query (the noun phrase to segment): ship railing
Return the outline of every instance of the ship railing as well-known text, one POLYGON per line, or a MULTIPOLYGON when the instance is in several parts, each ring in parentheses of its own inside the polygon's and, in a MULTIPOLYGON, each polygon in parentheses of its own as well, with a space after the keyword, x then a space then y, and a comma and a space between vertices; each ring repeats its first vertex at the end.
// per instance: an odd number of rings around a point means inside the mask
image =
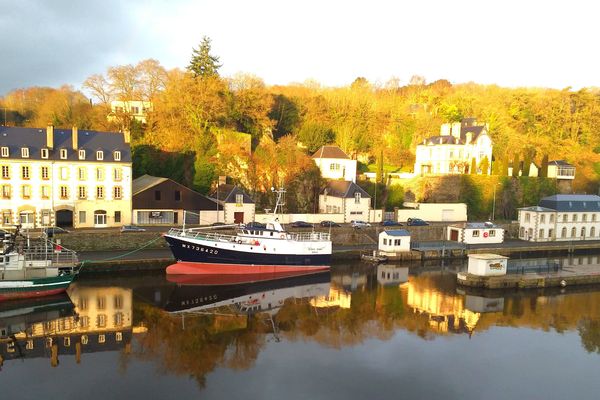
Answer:
POLYGON ((309 232, 307 233, 294 233, 288 234, 291 240, 303 242, 324 241, 330 241, 330 234, 323 232, 309 232))
POLYGON ((177 228, 171 228, 168 232, 169 235, 178 237, 182 237, 192 239, 197 239, 214 241, 221 242, 230 242, 235 240, 236 236, 211 232, 193 230, 185 230, 177 228))
POLYGON ((23 249, 23 254, 25 261, 49 261, 54 266, 73 266, 78 263, 78 258, 76 252, 59 246, 60 245, 52 245, 48 246, 34 246, 23 249))

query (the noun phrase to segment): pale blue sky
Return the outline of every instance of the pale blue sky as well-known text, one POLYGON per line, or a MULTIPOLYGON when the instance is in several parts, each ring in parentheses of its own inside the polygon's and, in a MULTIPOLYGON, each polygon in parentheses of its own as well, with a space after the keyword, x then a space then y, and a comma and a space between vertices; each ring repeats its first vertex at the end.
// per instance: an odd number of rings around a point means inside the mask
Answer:
POLYGON ((64 82, 78 87, 88 75, 105 72, 108 66, 135 62, 147 58, 156 58, 167 68, 186 67, 192 50, 205 34, 213 40, 213 53, 221 57, 223 75, 245 72, 257 75, 270 84, 284 84, 314 79, 326 86, 347 85, 360 75, 371 81, 383 83, 395 76, 404 84, 415 74, 422 75, 429 81, 444 78, 456 83, 471 81, 509 86, 579 87, 600 85, 600 56, 597 49, 597 6, 591 1, 472 1, 468 0, 360 1, 280 1, 128 0, 79 1, 63 0, 0 0, 0 55, 0 95, 14 88, 38 85, 58 86, 64 82))

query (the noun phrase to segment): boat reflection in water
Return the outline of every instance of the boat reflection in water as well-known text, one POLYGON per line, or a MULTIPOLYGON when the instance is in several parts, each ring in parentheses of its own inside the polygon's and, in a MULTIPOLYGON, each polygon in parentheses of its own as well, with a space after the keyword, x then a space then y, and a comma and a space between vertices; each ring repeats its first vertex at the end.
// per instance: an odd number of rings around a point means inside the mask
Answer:
POLYGON ((178 284, 164 307, 166 311, 174 313, 183 312, 195 312, 227 307, 233 312, 249 314, 276 310, 283 306, 286 299, 291 298, 302 299, 326 295, 329 291, 330 279, 330 271, 320 272, 275 272, 267 274, 238 276, 234 275, 167 275, 168 280, 178 284))
POLYGON ((132 313, 132 289, 113 287, 84 287, 75 282, 65 295, 3 303, 0 307, 0 365, 7 360, 34 358, 50 358, 50 364, 54 367, 59 365, 59 355, 75 355, 78 364, 83 353, 124 350, 129 353, 132 333, 131 317, 132 313))

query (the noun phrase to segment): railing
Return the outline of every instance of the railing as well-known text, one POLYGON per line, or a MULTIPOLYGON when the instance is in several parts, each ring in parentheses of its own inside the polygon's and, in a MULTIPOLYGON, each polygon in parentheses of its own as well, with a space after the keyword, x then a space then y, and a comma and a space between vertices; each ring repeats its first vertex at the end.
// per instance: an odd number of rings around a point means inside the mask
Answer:
POLYGON ((50 261, 54 266, 65 265, 74 265, 78 263, 78 258, 76 252, 62 247, 49 241, 48 246, 39 245, 27 247, 23 249, 24 258, 26 262, 31 261, 50 261))
MULTIPOLYGON (((231 235, 208 232, 183 230, 178 228, 171 228, 167 233, 172 236, 212 241, 217 242, 235 242, 242 244, 254 245, 257 240, 261 240, 261 237, 255 237, 235 236, 231 235)), ((330 241, 330 234, 321 232, 297 233, 291 233, 281 232, 280 239, 284 239, 294 241, 306 242, 323 241, 330 241)))

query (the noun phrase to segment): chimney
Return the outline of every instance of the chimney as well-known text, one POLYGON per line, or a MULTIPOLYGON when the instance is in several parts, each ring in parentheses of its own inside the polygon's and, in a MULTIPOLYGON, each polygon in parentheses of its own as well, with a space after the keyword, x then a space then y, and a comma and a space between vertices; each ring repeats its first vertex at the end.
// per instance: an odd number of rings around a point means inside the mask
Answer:
POLYGON ((129 129, 125 128, 123 131, 124 141, 127 145, 128 144, 131 142, 131 134, 129 129))
POLYGON ((466 144, 470 144, 473 138, 473 136, 472 132, 467 132, 466 135, 466 144))
POLYGON ((73 126, 72 129, 72 145, 74 151, 78 150, 78 128, 75 126, 73 126))
POLYGON ((47 125, 46 134, 46 147, 50 149, 53 149, 54 139, 54 129, 53 125, 49 124, 47 125))
POLYGON ((449 136, 451 133, 451 124, 449 123, 445 123, 441 125, 440 130, 440 136, 449 136))
POLYGON ((459 122, 455 122, 453 123, 452 124, 452 129, 451 127, 452 136, 457 137, 455 138, 460 139, 461 135, 461 123, 459 122))

